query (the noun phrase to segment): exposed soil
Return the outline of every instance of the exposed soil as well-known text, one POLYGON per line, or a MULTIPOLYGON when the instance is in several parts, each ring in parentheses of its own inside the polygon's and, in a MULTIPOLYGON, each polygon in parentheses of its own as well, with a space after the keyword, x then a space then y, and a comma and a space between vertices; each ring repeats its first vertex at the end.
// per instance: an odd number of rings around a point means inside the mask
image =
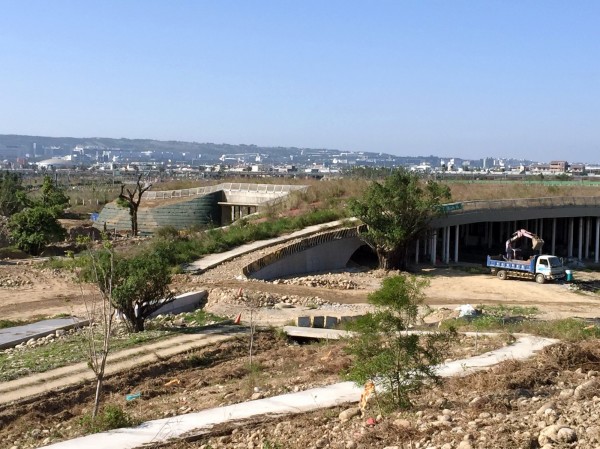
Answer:
MULTIPOLYGON (((105 383, 106 399, 105 404, 123 407, 135 422, 174 416, 214 407, 326 385, 342 380, 341 373, 349 366, 350 360, 343 350, 343 343, 333 342, 326 344, 300 344, 288 340, 271 331, 258 332, 255 338, 253 360, 254 368, 250 369, 248 354, 249 337, 239 337, 204 349, 196 350, 120 374, 110 376, 105 383), (126 394, 142 393, 138 400, 126 401, 126 394)), ((0 448, 32 447, 75 437, 86 433, 81 418, 90 413, 95 390, 92 381, 79 386, 68 388, 0 407, 0 448)), ((466 357, 504 345, 503 339, 478 338, 476 346, 472 338, 462 337, 451 354, 455 357, 466 357)))
POLYGON ((40 269, 40 261, 20 261, 8 262, 0 262, 0 315, 1 319, 26 320, 38 319, 65 313, 83 317, 85 310, 81 286, 76 283, 74 277, 67 272, 51 269, 40 269))
MULTIPOLYGON (((552 357, 512 366, 473 377, 467 383, 431 390, 416 402, 418 414, 401 415, 411 423, 408 428, 392 424, 397 416, 385 418, 372 426, 357 418, 344 423, 338 419, 339 409, 316 412, 298 417, 248 423, 237 430, 227 426, 221 429, 221 436, 192 437, 198 441, 173 443, 170 447, 223 447, 340 448, 426 447, 470 449, 466 444, 459 446, 462 437, 474 448, 542 447, 535 442, 543 421, 550 422, 552 416, 564 416, 567 423, 574 423, 580 443, 579 448, 600 447, 600 441, 592 435, 595 431, 584 415, 600 418, 600 401, 577 404, 566 396, 553 415, 538 417, 535 412, 541 403, 584 381, 587 370, 600 370, 596 359, 591 362, 583 356, 564 369, 552 357), (444 412, 457 424, 435 424, 444 412), (488 398, 479 406, 469 405, 477 397, 488 398), (498 371, 504 373, 502 384, 494 384, 498 371)), ((254 394, 271 395, 335 382, 349 361, 337 345, 295 346, 264 334, 259 338, 256 357, 262 369, 250 372, 247 365, 247 340, 224 343, 210 350, 197 351, 110 378, 107 384, 108 402, 122 406, 136 420, 154 419, 247 400, 254 394), (142 392, 141 398, 130 402, 124 400, 125 394, 142 392)), ((341 273, 323 274, 316 283, 308 279, 294 279, 290 283, 242 280, 240 276, 242 267, 261 254, 264 250, 232 260, 198 276, 177 275, 172 286, 179 292, 208 289, 209 297, 206 308, 212 312, 232 317, 248 310, 238 295, 272 297, 275 303, 288 301, 290 307, 265 307, 255 310, 254 318, 265 324, 283 324, 302 314, 355 314, 364 312, 368 294, 377 289, 387 272, 357 268, 341 273), (340 277, 352 280, 352 288, 335 288, 340 277)), ((456 269, 423 267, 417 271, 429 276, 430 285, 426 290, 426 303, 433 307, 455 307, 459 304, 499 304, 538 307, 543 319, 572 316, 597 317, 600 298, 596 292, 600 274, 575 270, 575 277, 581 286, 513 280, 502 281, 488 274, 472 274, 456 269)), ((0 447, 34 447, 81 434, 80 417, 90 411, 93 387, 88 384, 31 400, 26 404, 0 407, 0 447)), ((50 269, 42 270, 33 262, 1 262, 0 267, 0 318, 5 319, 30 319, 66 313, 82 316, 84 311, 81 286, 70 275, 50 269)), ((589 355, 591 350, 587 347, 579 351, 589 355)))
POLYGON ((251 420, 247 422, 223 425, 206 434, 190 434, 186 440, 152 446, 165 449, 210 448, 278 448, 301 449, 309 448, 352 449, 380 448, 397 449, 432 448, 443 449, 528 449, 533 448, 556 449, 571 448, 590 449, 600 447, 600 428, 598 424, 599 402, 600 382, 597 377, 600 364, 598 341, 572 345, 560 344, 545 349, 541 354, 526 362, 507 361, 490 370, 468 376, 448 379, 426 391, 414 400, 414 408, 409 411, 381 415, 374 400, 364 416, 343 420, 341 414, 348 407, 341 407, 309 413, 298 416, 251 420))
MULTIPOLYGON (((540 318, 552 319, 570 316, 597 317, 600 297, 597 293, 600 286, 600 272, 575 271, 575 284, 553 283, 539 284, 526 280, 501 280, 489 274, 471 274, 455 268, 420 266, 415 272, 427 275, 431 283, 425 292, 426 296, 425 303, 433 307, 455 307, 460 304, 499 304, 537 307, 541 313, 540 318)), ((30 319, 64 313, 82 316, 85 311, 82 295, 90 294, 91 287, 77 284, 75 277, 59 270, 39 270, 39 262, 31 261, 0 262, 0 316, 4 319, 30 319), (3 279, 17 280, 13 285, 6 285, 3 279)), ((263 249, 232 260, 197 276, 187 275, 176 275, 172 288, 178 292, 183 292, 201 289, 225 288, 268 293, 281 296, 317 297, 329 303, 356 304, 367 303, 367 295, 379 287, 382 279, 389 274, 380 270, 367 270, 357 267, 339 274, 357 284, 355 289, 340 289, 315 286, 249 280, 241 278, 242 268, 269 250, 263 249)), ((221 310, 209 302, 208 307, 217 313, 221 310)), ((225 309, 223 313, 236 316, 235 310, 225 309)), ((279 312, 273 311, 274 319, 279 312)))

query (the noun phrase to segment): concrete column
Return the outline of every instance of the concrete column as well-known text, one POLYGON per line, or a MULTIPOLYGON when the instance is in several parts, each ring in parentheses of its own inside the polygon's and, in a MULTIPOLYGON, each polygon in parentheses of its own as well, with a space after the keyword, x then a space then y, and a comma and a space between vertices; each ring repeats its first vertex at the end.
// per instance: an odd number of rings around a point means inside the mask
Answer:
POLYGON ((487 223, 484 223, 484 240, 487 242, 489 242, 489 237, 490 231, 489 226, 489 222, 485 222, 487 223))
POLYGON ((567 257, 571 258, 572 256, 573 258, 573 244, 574 224, 574 220, 573 218, 569 218, 568 225, 568 246, 567 257))
MULTIPOLYGON (((539 234, 542 239, 543 239, 543 234, 544 226, 543 228, 544 220, 542 219, 540 219, 539 234)), ((539 253, 541 255, 543 251, 543 248, 540 248, 539 253)))
POLYGON ((599 263, 600 259, 599 260, 600 240, 600 217, 596 218, 595 247, 595 263, 599 263))
POLYGON ((555 247, 556 239, 556 235, 557 219, 555 218, 553 218, 552 224, 552 228, 551 247, 551 253, 552 255, 556 255, 555 247))
POLYGON ((434 230, 431 241, 431 262, 434 266, 436 264, 437 248, 437 230, 434 230))
POLYGON ((441 259, 442 263, 446 263, 446 253, 447 233, 447 227, 444 227, 442 231, 442 246, 441 259))
POLYGON ((415 264, 418 264, 419 262, 419 247, 420 241, 418 240, 416 241, 415 258, 415 264))
POLYGON ((578 252, 578 260, 582 260, 583 256, 583 251, 582 253, 583 246, 584 230, 583 221, 583 217, 579 217, 578 222, 579 220, 579 225, 578 252))
POLYGON ((459 225, 455 225, 455 233, 454 252, 454 262, 458 264, 459 248, 459 237, 460 229, 459 225))
POLYGON ((451 229, 448 225, 448 227, 446 227, 446 238, 445 259, 445 263, 449 263, 450 261, 450 247, 451 233, 451 229))
POLYGON ((433 234, 429 237, 428 242, 428 254, 430 262, 430 263, 434 263, 434 260, 432 256, 433 242, 433 234))
POLYGON ((235 206, 231 206, 231 222, 233 223, 235 220, 235 206))
POLYGON ((590 217, 586 217, 585 222, 586 227, 585 228, 585 242, 584 257, 585 259, 589 259, 589 252, 591 233, 591 219, 590 217))

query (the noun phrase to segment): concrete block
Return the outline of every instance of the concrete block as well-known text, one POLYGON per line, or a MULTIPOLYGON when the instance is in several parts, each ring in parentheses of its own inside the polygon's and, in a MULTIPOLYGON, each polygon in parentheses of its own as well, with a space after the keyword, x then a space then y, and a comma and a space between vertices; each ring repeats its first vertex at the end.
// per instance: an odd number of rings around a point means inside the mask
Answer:
POLYGON ((312 327, 315 328, 324 328, 325 322, 325 317, 323 316, 313 316, 312 319, 312 327))
POLYGON ((334 316, 325 316, 324 325, 325 328, 330 329, 335 328, 338 324, 339 320, 338 317, 334 316))
POLYGON ((297 327, 311 327, 311 318, 308 316, 299 316, 298 318, 297 316, 296 323, 297 327))

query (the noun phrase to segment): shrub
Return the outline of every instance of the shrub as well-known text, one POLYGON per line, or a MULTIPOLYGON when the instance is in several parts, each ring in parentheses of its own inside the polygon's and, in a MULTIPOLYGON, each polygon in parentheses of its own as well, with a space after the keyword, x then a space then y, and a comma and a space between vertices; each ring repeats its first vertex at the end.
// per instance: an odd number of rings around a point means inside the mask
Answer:
POLYGON ((131 416, 120 407, 116 405, 107 405, 95 419, 90 415, 84 415, 81 419, 80 424, 87 433, 96 433, 118 428, 130 427, 137 424, 131 417, 131 416))
POLYGON ((358 333, 355 337, 349 339, 348 352, 354 356, 354 361, 348 373, 350 379, 361 385, 370 380, 382 384, 384 392, 381 396, 380 405, 404 408, 411 406, 410 396, 420 390, 426 381, 437 380, 435 366, 443 361, 447 347, 455 335, 455 331, 425 334, 406 333, 407 329, 417 323, 419 307, 423 300, 423 288, 427 285, 427 281, 408 275, 400 275, 384 279, 382 288, 368 296, 369 302, 376 306, 376 311, 368 314, 350 323, 348 327, 358 333))
POLYGON ((168 225, 170 226, 165 226, 161 227, 156 231, 155 236, 159 238, 172 239, 176 238, 179 236, 179 232, 174 226, 168 225))
POLYGON ((65 231, 60 224, 57 219, 56 211, 39 206, 27 208, 13 215, 10 219, 9 226, 11 238, 15 243, 19 249, 34 255, 38 255, 44 247, 49 243, 62 240, 66 235, 65 231))

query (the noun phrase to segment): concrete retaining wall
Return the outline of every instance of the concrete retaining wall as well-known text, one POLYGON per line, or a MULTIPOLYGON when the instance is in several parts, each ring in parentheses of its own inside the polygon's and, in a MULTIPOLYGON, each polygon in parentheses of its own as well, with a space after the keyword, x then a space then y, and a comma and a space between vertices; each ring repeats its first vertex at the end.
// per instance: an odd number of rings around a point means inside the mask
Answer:
MULTIPOLYGON (((223 194, 220 190, 203 196, 191 197, 186 201, 149 208, 140 207, 138 214, 138 229, 141 234, 152 234, 158 229, 165 226, 172 226, 179 230, 186 229, 192 227, 220 223, 220 210, 217 202, 222 201, 223 194)), ((110 203, 103 208, 94 226, 99 229, 103 229, 105 222, 107 231, 131 231, 131 221, 128 209, 120 207, 115 203, 110 203)))
POLYGON ((165 305, 150 315, 152 318, 162 314, 176 314, 193 311, 201 307, 206 301, 208 293, 205 289, 201 291, 185 293, 176 297, 175 300, 165 305))

